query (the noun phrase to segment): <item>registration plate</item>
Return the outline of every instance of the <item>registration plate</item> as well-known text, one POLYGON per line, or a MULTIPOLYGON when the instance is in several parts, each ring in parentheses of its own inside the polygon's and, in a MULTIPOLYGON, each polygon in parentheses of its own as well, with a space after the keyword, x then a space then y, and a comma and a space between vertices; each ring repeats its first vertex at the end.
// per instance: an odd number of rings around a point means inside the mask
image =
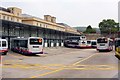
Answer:
POLYGON ((33 48, 39 48, 39 46, 33 46, 33 48))
POLYGON ((105 44, 100 44, 100 46, 105 46, 105 44))

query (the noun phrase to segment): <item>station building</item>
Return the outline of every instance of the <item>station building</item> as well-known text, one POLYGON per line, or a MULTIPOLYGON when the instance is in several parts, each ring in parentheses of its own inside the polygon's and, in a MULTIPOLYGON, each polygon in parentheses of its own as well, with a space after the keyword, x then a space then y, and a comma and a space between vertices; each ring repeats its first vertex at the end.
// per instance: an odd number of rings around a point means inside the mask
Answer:
POLYGON ((77 36, 82 35, 76 30, 78 29, 75 29, 69 26, 70 27, 63 25, 64 23, 60 24, 62 23, 56 23, 56 17, 49 15, 44 15, 44 19, 39 18, 31 15, 26 14, 22 14, 22 9, 16 7, 12 7, 6 8, 0 7, 0 25, 1 23, 0 28, 0 37, 5 38, 8 40, 9 44, 9 49, 10 47, 10 41, 12 38, 21 37, 42 37, 44 40, 44 47, 50 47, 63 46, 64 39, 68 36, 77 36))

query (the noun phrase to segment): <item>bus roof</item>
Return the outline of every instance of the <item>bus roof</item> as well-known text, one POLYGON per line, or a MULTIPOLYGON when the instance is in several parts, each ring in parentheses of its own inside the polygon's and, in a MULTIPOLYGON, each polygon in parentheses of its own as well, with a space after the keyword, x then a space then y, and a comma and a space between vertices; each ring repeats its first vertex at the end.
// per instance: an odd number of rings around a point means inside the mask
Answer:
MULTIPOLYGON (((31 38, 34 38, 38 39, 42 37, 27 37, 29 38, 12 38, 12 40, 27 40, 31 38)), ((43 39, 44 38, 42 38, 42 39, 43 39)))
POLYGON ((98 41, 96 40, 90 40, 93 41, 98 41))
POLYGON ((8 41, 5 39, 0 39, 0 41, 8 41))
POLYGON ((69 37, 83 37, 81 36, 66 36, 69 37))
POLYGON ((97 38, 97 40, 100 39, 105 39, 113 41, 113 39, 105 37, 101 37, 97 38))
POLYGON ((115 40, 120 40, 120 38, 115 38, 115 40))

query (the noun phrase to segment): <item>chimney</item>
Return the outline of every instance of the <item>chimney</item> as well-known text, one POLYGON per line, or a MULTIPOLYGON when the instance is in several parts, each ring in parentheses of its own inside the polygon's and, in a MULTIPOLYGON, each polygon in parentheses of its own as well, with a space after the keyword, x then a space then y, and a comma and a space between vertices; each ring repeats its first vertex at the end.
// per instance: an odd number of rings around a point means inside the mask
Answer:
POLYGON ((51 22, 56 23, 56 17, 52 17, 51 22))
POLYGON ((17 16, 21 16, 22 12, 23 11, 19 8, 15 7, 10 7, 7 9, 11 11, 9 12, 12 13, 17 16))
POLYGON ((49 15, 44 15, 44 20, 47 21, 51 22, 51 18, 53 18, 49 15))

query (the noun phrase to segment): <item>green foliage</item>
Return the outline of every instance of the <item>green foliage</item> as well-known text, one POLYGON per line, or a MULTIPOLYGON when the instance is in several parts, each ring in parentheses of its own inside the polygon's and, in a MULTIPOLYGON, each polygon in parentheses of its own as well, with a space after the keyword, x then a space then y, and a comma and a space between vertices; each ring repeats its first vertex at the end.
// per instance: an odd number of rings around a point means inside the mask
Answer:
POLYGON ((101 34, 107 34, 116 33, 118 31, 119 25, 120 24, 116 23, 113 19, 109 19, 105 20, 105 18, 103 21, 99 23, 99 27, 101 32, 101 34))
POLYGON ((87 30, 82 33, 88 33, 86 34, 92 33, 96 33, 96 30, 94 29, 89 25, 86 29, 87 30))

